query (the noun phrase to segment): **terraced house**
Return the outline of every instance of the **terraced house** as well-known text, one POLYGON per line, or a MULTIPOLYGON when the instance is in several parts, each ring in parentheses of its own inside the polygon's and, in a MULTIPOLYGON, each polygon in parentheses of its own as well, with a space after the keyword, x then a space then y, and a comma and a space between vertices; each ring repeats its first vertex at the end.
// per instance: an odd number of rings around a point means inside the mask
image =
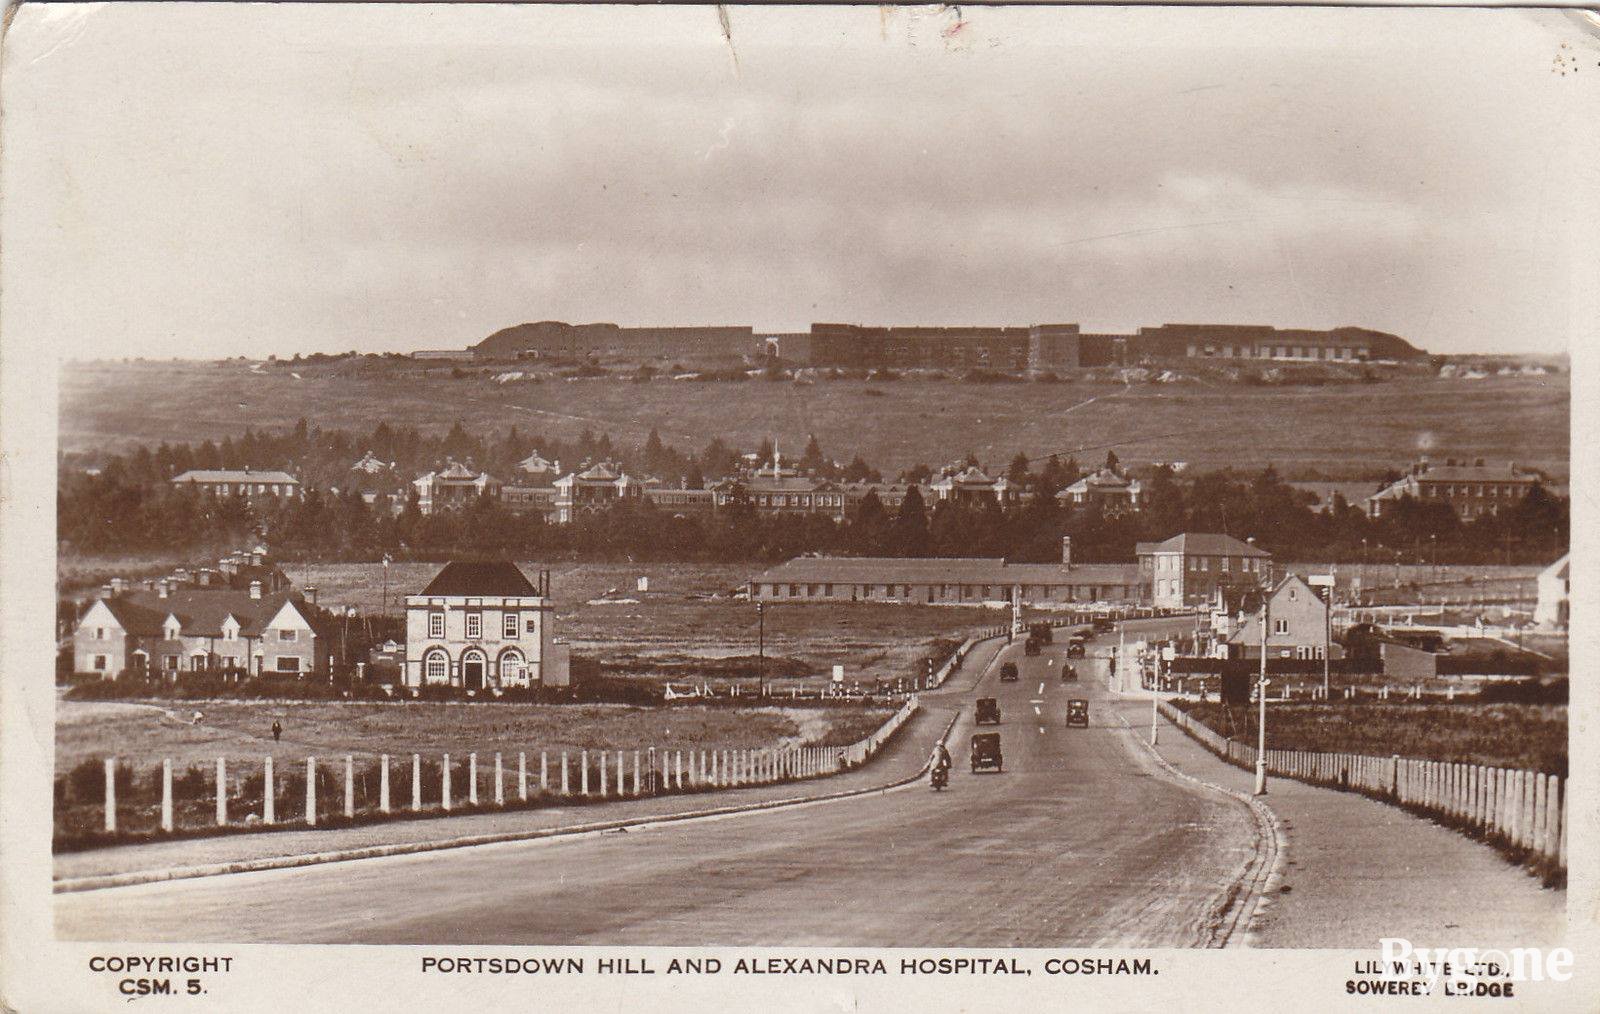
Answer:
POLYGON ((291 589, 266 592, 260 580, 252 580, 244 591, 226 587, 176 587, 165 578, 152 589, 116 590, 97 599, 87 610, 74 633, 74 670, 114 678, 121 674, 215 673, 221 675, 261 675, 265 673, 308 673, 318 671, 318 637, 303 597, 291 589))

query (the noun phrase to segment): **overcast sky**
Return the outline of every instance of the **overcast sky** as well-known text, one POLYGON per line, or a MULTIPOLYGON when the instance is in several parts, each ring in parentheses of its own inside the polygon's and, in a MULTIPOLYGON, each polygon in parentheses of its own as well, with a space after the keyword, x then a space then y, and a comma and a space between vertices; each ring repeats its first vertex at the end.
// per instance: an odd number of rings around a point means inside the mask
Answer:
POLYGON ((813 321, 916 324, 1080 322, 1088 331, 1187 321, 1378 327, 1435 351, 1563 351, 1575 329, 1573 287, 1593 265, 1594 240, 1578 221, 1595 203, 1600 50, 1584 14, 1506 11, 998 9, 929 10, 731 8, 731 45, 713 9, 48 5, 22 9, 9 36, 5 75, 3 320, 7 338, 47 341, 76 356, 203 356, 464 346, 507 324, 543 319, 649 324, 743 323, 761 330, 803 330, 813 321))

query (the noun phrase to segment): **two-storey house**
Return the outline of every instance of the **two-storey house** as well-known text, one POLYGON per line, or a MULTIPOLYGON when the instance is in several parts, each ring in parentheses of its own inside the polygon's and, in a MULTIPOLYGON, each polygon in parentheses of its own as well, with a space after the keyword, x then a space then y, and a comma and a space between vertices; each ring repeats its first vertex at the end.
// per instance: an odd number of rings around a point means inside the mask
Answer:
POLYGON ((472 562, 455 561, 448 563, 420 593, 406 597, 406 656, 403 679, 406 686, 451 686, 473 691, 515 687, 570 685, 567 645, 555 641, 553 627, 554 606, 548 591, 548 574, 543 574, 537 587, 510 561, 472 562))

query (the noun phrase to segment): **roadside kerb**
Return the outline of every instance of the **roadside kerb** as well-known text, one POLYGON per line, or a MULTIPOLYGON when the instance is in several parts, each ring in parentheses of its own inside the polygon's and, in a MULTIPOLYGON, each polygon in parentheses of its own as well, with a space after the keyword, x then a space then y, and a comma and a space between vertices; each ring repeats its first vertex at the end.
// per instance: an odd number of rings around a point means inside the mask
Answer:
MULTIPOLYGON (((1256 825, 1258 844, 1252 865, 1240 882, 1245 898, 1232 897, 1236 903, 1228 906, 1220 934, 1221 947, 1249 947, 1257 944, 1259 929, 1281 887, 1288 850, 1287 831, 1274 811, 1255 797, 1183 772, 1169 762, 1142 736, 1135 734, 1133 738, 1144 747, 1159 766, 1170 775, 1223 794, 1244 804, 1250 811, 1256 825), (1237 933, 1242 922, 1245 933, 1237 933)), ((1134 727, 1118 712, 1113 712, 1131 735, 1134 727)))
MULTIPOLYGON (((920 781, 927 773, 931 758, 924 758, 915 773, 884 783, 827 793, 751 802, 655 816, 641 816, 532 830, 465 835, 432 841, 360 846, 323 852, 268 856, 255 859, 58 879, 52 888, 57 894, 155 882, 314 865, 367 858, 404 855, 453 848, 584 834, 653 824, 721 816, 835 800, 871 793, 903 789, 920 781)), ((937 739, 945 743, 962 715, 959 706, 937 739)), ((985 668, 986 673, 1000 663, 998 652, 985 668)))
MULTIPOLYGON (((1476 833, 1518 861, 1525 857, 1560 871, 1566 871, 1567 794, 1565 780, 1556 775, 1449 762, 1340 753, 1270 749, 1265 752, 1266 770, 1274 776, 1355 793, 1429 817, 1464 833, 1476 833)), ((1256 747, 1225 737, 1164 700, 1158 705, 1165 718, 1222 760, 1248 770, 1255 767, 1256 747)))
MULTIPOLYGON (((53 893, 68 893, 175 880, 298 867, 373 858, 390 857, 482 845, 570 836, 790 807, 890 791, 919 782, 927 773, 931 757, 913 774, 884 784, 821 794, 755 802, 648 817, 639 817, 525 831, 473 835, 427 842, 392 844, 235 862, 59 880, 53 885, 53 893)), ((944 742, 960 717, 959 708, 938 739, 944 742)))

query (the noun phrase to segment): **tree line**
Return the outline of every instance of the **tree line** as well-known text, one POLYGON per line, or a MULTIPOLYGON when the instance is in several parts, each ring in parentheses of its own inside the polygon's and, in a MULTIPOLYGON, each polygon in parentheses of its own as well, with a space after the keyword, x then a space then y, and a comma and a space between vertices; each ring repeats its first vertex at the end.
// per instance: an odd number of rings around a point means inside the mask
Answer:
MULTIPOLYGON (((635 474, 657 476, 670 484, 694 489, 739 471, 742 452, 714 438, 699 452, 681 452, 652 432, 641 445, 627 447, 588 432, 568 443, 512 428, 503 434, 470 434, 458 423, 442 436, 382 424, 365 436, 302 423, 281 434, 247 430, 241 439, 150 447, 96 459, 97 469, 84 470, 82 460, 64 459, 58 487, 58 536, 64 549, 85 553, 197 553, 260 537, 285 557, 363 560, 502 554, 526 558, 707 562, 775 561, 804 553, 915 556, 987 556, 1042 563, 1059 559, 1063 534, 1072 537, 1074 558, 1083 562, 1128 562, 1138 541, 1158 541, 1183 531, 1219 532, 1254 540, 1280 559, 1356 562, 1544 563, 1566 550, 1570 504, 1539 486, 1503 512, 1464 523, 1448 505, 1401 498, 1379 520, 1337 497, 1328 510, 1318 511, 1313 496, 1285 482, 1271 466, 1256 472, 1154 470, 1145 481, 1145 509, 1136 512, 1059 505, 1054 495, 1084 474, 1076 459, 1014 457, 1004 473, 1031 496, 1016 506, 928 503, 914 487, 892 508, 870 493, 840 521, 824 515, 774 515, 741 503, 712 514, 680 516, 646 502, 624 502, 560 526, 485 498, 462 510, 422 515, 412 494, 397 515, 381 496, 370 506, 361 493, 409 490, 409 479, 452 458, 514 482, 515 464, 536 450, 570 470, 587 460, 613 459, 635 474), (256 503, 173 486, 167 479, 190 468, 243 468, 282 469, 300 476, 307 489, 302 501, 256 503), (396 467, 375 477, 350 468, 366 451, 396 467)), ((794 463, 814 474, 843 481, 881 480, 882 475, 858 457, 845 465, 829 459, 813 437, 794 463)), ((920 464, 894 477, 901 482, 927 482, 935 470, 920 464)), ((772 460, 768 443, 755 451, 762 461, 772 460)), ((1118 468, 1114 451, 1103 464, 1118 468)))

